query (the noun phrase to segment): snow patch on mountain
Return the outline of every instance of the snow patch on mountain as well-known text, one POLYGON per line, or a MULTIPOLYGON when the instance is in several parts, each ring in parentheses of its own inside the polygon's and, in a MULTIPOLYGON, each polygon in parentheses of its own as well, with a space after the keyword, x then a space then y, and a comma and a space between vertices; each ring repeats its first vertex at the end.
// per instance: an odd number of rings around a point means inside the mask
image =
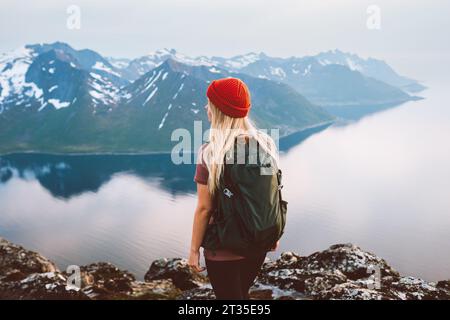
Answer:
POLYGON ((154 89, 147 98, 144 103, 144 105, 148 103, 148 101, 150 101, 153 96, 154 96, 158 89, 158 87, 154 88, 154 89))
POLYGON ((282 78, 284 78, 286 77, 286 73, 285 72, 282 68, 278 67, 272 67, 271 65, 270 69, 270 73, 275 76, 282 78))
POLYGON ((178 90, 173 97, 174 101, 176 99, 179 93, 183 89, 184 85, 184 83, 182 83, 178 90))
POLYGON ((70 105, 70 102, 61 102, 60 100, 56 99, 48 99, 48 103, 52 104, 56 109, 59 109, 67 107, 70 105))
POLYGON ((311 64, 307 66, 304 70, 302 74, 302 76, 307 76, 305 75, 310 74, 311 68, 311 64))
MULTIPOLYGON (((146 87, 142 90, 145 91, 152 87, 154 84, 159 78, 160 77, 163 70, 159 70, 158 75, 157 73, 156 78, 154 75, 146 82, 145 86, 146 87)), ((154 74, 154 72, 152 73, 154 74)))
POLYGON ((34 51, 25 47, 18 48, 19 49, 0 55, 0 85, 1 89, 0 98, 0 104, 4 102, 13 95, 19 95, 25 94, 30 97, 40 98, 44 92, 34 83, 30 83, 26 82, 26 74, 30 66, 35 55, 34 51))
POLYGON ((107 79, 103 77, 98 74, 92 72, 89 74, 90 78, 88 82, 92 90, 89 90, 89 94, 94 98, 98 100, 93 102, 96 103, 100 102, 106 105, 116 103, 119 99, 119 89, 111 82, 107 79))
POLYGON ((106 66, 103 62, 97 61, 92 68, 95 69, 103 71, 116 76, 119 77, 121 76, 116 72, 115 72, 110 68, 106 66))
POLYGON ((350 69, 354 71, 358 71, 362 72, 363 70, 363 68, 354 61, 352 60, 348 57, 346 59, 346 64, 350 69))
POLYGON ((111 65, 118 69, 123 69, 127 67, 129 65, 130 61, 129 59, 123 58, 118 58, 108 57, 106 58, 111 65))
POLYGON ((255 62, 261 59, 261 54, 252 52, 247 54, 235 56, 225 60, 223 63, 223 66, 228 68, 237 69, 241 69, 249 65, 250 64, 255 62))
POLYGON ((174 49, 170 49, 164 48, 151 52, 146 56, 149 60, 157 62, 165 61, 169 58, 171 58, 185 64, 198 66, 202 65, 209 66, 213 66, 214 64, 210 59, 204 56, 196 57, 191 57, 179 52, 174 49))
POLYGON ((215 73, 220 73, 221 71, 214 67, 211 67, 209 70, 210 72, 215 73))
POLYGON ((158 130, 160 130, 163 126, 166 119, 168 115, 168 112, 166 112, 161 121, 158 127, 158 130))
POLYGON ((333 63, 327 59, 318 59, 318 61, 321 65, 325 66, 333 63))

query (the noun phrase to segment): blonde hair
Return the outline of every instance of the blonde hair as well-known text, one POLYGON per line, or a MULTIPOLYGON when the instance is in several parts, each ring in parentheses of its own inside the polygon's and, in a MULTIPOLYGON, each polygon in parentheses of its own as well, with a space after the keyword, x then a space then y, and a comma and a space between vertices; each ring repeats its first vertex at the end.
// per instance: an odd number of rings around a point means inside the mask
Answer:
POLYGON ((208 183, 208 190, 213 195, 218 187, 220 179, 224 169, 224 158, 227 153, 234 145, 235 138, 243 134, 253 137, 264 151, 268 153, 275 162, 278 168, 278 154, 276 146, 272 138, 267 134, 257 129, 248 117, 240 118, 233 118, 223 113, 208 100, 208 104, 211 112, 211 128, 209 134, 209 142, 203 150, 204 159, 209 172, 208 183))

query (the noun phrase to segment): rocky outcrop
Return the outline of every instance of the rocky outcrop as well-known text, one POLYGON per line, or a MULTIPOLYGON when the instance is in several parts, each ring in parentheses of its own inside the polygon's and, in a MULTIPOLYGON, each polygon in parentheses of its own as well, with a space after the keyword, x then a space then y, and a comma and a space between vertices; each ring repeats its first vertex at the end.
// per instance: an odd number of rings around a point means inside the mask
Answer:
MULTIPOLYGON (((109 263, 101 262, 79 267, 79 286, 72 285, 73 273, 62 272, 50 261, 39 254, 25 249, 0 238, 0 299, 215 299, 214 294, 206 274, 194 272, 188 265, 186 260, 178 258, 169 259, 165 258, 154 261, 145 276, 145 281, 137 281, 134 275, 109 263)), ((445 280, 435 283, 412 277, 403 277, 384 260, 351 244, 340 244, 307 256, 301 256, 292 252, 283 252, 277 260, 266 260, 256 281, 250 292, 250 299, 346 299, 350 300, 361 299, 390 299, 394 300, 421 299, 450 299, 450 280, 445 280)))
POLYGON ((145 275, 144 279, 147 281, 162 279, 171 279, 176 286, 182 290, 187 290, 195 288, 200 287, 208 282, 208 280, 206 276, 200 273, 192 272, 191 268, 188 265, 186 259, 177 258, 171 259, 164 258, 155 261, 151 264, 150 268, 145 275))
POLYGON ((54 263, 37 253, 27 250, 20 246, 13 244, 2 238, 0 238, 0 281, 17 280, 23 279, 33 273, 38 273, 55 272, 57 269, 54 263))
POLYGON ((278 260, 265 263, 258 281, 281 288, 293 289, 313 299, 377 299, 407 300, 412 299, 450 299, 449 281, 441 281, 437 283, 427 282, 421 279, 412 277, 403 277, 383 259, 352 244, 340 244, 332 246, 326 250, 314 253, 306 257, 302 257, 292 252, 283 252, 278 260))

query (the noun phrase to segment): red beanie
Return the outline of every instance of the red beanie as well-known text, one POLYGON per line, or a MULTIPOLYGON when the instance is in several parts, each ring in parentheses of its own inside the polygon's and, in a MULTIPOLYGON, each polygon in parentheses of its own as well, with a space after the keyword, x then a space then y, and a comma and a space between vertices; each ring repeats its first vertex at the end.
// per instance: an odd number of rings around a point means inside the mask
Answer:
POLYGON ((247 115, 251 107, 250 94, 249 89, 243 81, 237 78, 233 78, 224 78, 212 81, 208 87, 206 94, 210 101, 225 114, 234 118, 241 118, 247 115))

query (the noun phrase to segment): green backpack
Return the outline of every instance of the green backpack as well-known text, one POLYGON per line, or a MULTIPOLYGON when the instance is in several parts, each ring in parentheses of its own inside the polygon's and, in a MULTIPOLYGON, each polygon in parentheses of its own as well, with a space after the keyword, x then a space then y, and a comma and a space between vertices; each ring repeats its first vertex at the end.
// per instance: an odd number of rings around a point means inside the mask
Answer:
POLYGON ((257 147, 256 158, 254 152, 250 152, 249 143, 245 143, 245 161, 238 157, 237 144, 235 139, 233 163, 225 160, 223 173, 213 199, 214 204, 213 223, 208 224, 202 244, 204 248, 214 251, 218 249, 226 249, 243 256, 250 256, 269 251, 277 241, 283 235, 286 222, 287 201, 283 200, 281 193, 282 186, 281 182, 282 174, 280 169, 276 167, 272 157, 268 154, 256 142, 257 147))

